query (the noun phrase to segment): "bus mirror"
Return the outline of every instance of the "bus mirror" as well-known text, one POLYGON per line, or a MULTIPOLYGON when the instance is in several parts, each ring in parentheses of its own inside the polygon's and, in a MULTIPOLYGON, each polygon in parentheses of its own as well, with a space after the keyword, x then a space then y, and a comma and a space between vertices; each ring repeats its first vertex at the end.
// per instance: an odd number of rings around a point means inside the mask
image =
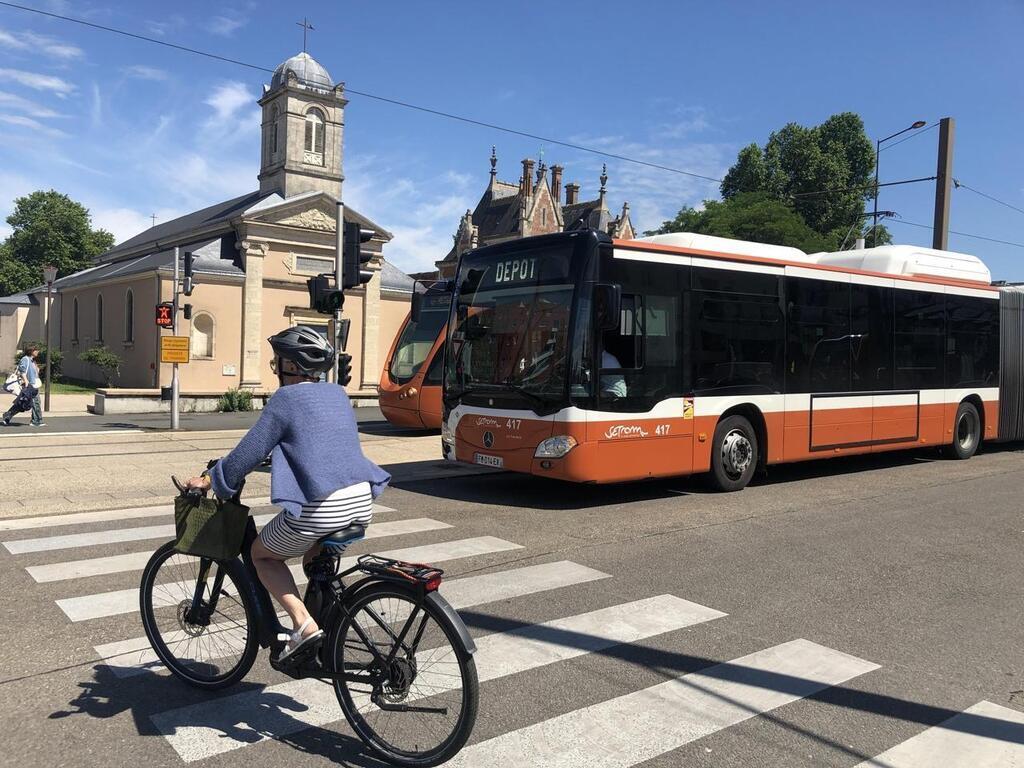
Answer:
POLYGON ((414 291, 412 295, 411 308, 411 321, 415 323, 419 323, 422 300, 422 294, 414 291))
POLYGON ((617 284, 602 284, 595 284, 594 295, 595 316, 597 320, 599 330, 613 330, 619 327, 620 320, 621 286, 617 284))

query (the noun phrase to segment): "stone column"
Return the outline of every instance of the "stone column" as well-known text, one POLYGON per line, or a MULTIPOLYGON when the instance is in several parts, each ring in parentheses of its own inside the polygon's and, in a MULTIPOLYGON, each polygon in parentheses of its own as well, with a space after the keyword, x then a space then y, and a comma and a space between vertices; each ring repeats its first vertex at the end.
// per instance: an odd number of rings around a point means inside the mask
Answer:
POLYGON ((363 303, 362 364, 360 390, 375 389, 379 381, 381 370, 379 358, 380 340, 381 285, 380 278, 381 263, 376 259, 368 267, 374 271, 374 276, 367 284, 363 303))
POLYGON ((240 243, 245 271, 245 279, 242 296, 242 327, 241 388, 258 389, 262 386, 261 352, 263 340, 262 317, 264 259, 269 249, 269 244, 261 241, 245 240, 240 243))

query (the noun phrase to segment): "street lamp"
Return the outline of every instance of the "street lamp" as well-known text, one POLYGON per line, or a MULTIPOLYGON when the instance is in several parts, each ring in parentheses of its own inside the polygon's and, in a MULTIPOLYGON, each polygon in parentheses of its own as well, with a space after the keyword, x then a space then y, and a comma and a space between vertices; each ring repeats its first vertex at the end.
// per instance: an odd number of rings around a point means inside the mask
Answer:
POLYGON ((45 379, 44 390, 44 411, 49 412, 50 406, 51 362, 52 352, 52 345, 50 335, 50 316, 52 308, 51 298, 52 292, 52 286, 57 274, 57 267, 47 264, 43 269, 43 276, 47 286, 45 328, 44 332, 46 347, 45 379))
POLYGON ((874 199, 873 221, 872 228, 873 236, 877 236, 876 232, 878 216, 879 169, 879 156, 881 144, 906 132, 919 129, 926 125, 926 121, 921 120, 917 120, 910 126, 898 132, 877 141, 876 145, 874 199))

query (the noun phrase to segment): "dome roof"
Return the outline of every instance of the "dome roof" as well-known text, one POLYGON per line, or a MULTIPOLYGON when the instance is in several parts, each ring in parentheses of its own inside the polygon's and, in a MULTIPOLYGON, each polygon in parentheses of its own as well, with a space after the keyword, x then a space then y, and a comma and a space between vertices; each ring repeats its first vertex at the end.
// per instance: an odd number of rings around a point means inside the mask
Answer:
POLYGON ((276 88, 286 83, 289 71, 294 73, 300 85, 317 90, 333 90, 334 83, 326 69, 306 52, 301 52, 284 61, 275 69, 271 79, 270 89, 276 88))

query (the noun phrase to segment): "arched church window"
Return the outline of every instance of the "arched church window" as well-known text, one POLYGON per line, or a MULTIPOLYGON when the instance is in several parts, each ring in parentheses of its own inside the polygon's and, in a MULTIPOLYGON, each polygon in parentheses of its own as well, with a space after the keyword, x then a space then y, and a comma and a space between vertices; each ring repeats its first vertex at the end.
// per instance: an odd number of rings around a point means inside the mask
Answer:
POLYGON ((314 108, 307 111, 305 122, 305 147, 304 162, 322 166, 325 140, 325 122, 323 114, 318 109, 314 108))
POLYGON ((129 288, 126 293, 125 304, 124 327, 124 343, 134 343, 134 302, 133 291, 129 288))
POLYGON ((274 105, 271 111, 271 121, 269 141, 269 151, 272 158, 278 151, 279 113, 278 107, 274 105))
POLYGON ((103 298, 102 294, 97 294, 96 311, 96 342, 103 343, 103 298))
POLYGON ((209 359, 214 358, 214 341, 215 333, 214 318, 208 313, 202 312, 193 316, 191 332, 191 344, 192 356, 196 358, 209 359))

